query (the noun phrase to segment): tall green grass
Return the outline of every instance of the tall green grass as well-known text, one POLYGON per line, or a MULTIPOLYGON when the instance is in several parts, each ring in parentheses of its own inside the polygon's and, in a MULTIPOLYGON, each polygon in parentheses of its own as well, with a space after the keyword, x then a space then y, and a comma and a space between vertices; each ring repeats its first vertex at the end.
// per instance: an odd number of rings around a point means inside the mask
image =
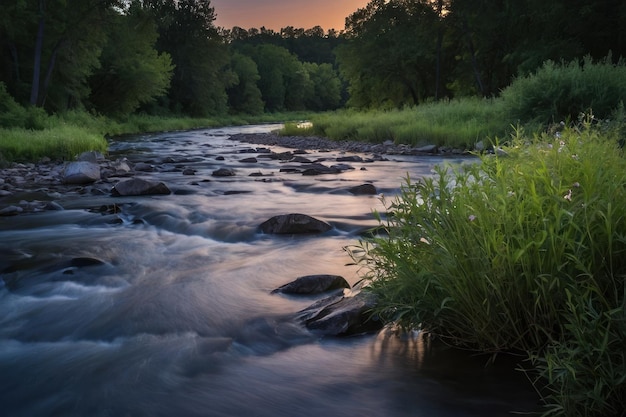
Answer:
POLYGON ((614 135, 601 134, 587 125, 579 129, 567 128, 556 138, 547 136, 528 138, 520 134, 505 148, 506 156, 482 155, 479 163, 439 167, 433 177, 413 181, 408 178, 399 197, 385 202, 387 213, 378 216, 385 235, 366 240, 351 250, 352 257, 366 267, 364 278, 380 301, 375 313, 408 328, 424 329, 454 345, 486 352, 525 352, 529 359, 527 366, 547 404, 548 415, 619 416, 626 408, 626 161, 614 135))
POLYGON ((502 110, 502 102, 497 99, 466 98, 466 99, 423 104, 416 107, 397 110, 360 112, 345 110, 315 115, 311 117, 312 127, 305 129, 293 129, 293 125, 285 134, 317 135, 336 140, 351 140, 375 143, 380 143, 390 140, 398 144, 423 145, 432 144, 443 146, 462 148, 473 148, 475 143, 489 137, 502 136, 511 130, 511 123, 502 110))
MULTIPOLYGON (((227 115, 211 118, 169 117, 142 115, 130 115, 122 119, 113 119, 81 111, 70 111, 48 117, 41 109, 30 108, 26 109, 13 102, 8 102, 6 106, 0 109, 0 163, 5 164, 16 161, 36 161, 44 157, 62 160, 68 160, 85 151, 96 150, 106 153, 107 145, 106 138, 127 134, 169 131, 258 123, 271 123, 308 118, 311 114, 302 112, 265 114, 256 116, 236 115, 227 115)), ((3 92, 0 84, 0 99, 3 92)))
POLYGON ((107 147, 107 142, 102 135, 95 133, 89 129, 71 125, 61 125, 40 130, 31 130, 20 128, 0 129, 0 158, 4 164, 17 161, 22 162, 36 161, 44 157, 48 157, 54 160, 72 160, 77 155, 85 151, 94 150, 106 153, 107 147))

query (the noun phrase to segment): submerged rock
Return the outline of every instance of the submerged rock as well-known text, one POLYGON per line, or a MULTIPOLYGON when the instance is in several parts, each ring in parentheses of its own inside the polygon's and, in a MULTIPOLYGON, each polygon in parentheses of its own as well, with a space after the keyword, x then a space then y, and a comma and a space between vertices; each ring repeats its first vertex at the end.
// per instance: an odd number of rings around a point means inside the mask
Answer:
POLYGON ((336 161, 339 162, 363 162, 363 158, 357 155, 352 155, 348 156, 344 156, 336 158, 336 161))
POLYGON ((231 169, 225 168, 221 168, 212 172, 212 176, 218 177, 222 177, 235 176, 235 171, 231 169))
POLYGON ((293 213, 295 214, 278 215, 271 218, 260 225, 259 228, 263 233, 272 234, 297 234, 322 233, 331 230, 332 226, 327 223, 304 214, 293 213))
POLYGON ((309 275, 300 277, 295 280, 276 289, 271 293, 300 294, 316 294, 337 289, 350 288, 350 284, 341 276, 335 275, 319 274, 321 275, 309 275))
POLYGON ((349 190, 349 192, 355 195, 375 195, 377 194, 377 190, 375 186, 371 184, 368 183, 357 186, 351 187, 349 190))
POLYGON ((10 216, 19 214, 23 212, 24 211, 22 207, 11 205, 0 209, 0 216, 10 216))
POLYGON ((341 173, 341 169, 334 167, 330 167, 317 163, 311 164, 306 170, 302 171, 302 175, 309 176, 321 175, 326 174, 336 174, 341 173))

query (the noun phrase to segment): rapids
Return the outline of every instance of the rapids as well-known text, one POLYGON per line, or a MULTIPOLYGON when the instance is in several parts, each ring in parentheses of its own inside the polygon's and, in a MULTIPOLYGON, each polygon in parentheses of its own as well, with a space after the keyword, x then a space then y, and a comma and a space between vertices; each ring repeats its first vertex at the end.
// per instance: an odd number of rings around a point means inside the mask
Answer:
MULTIPOLYGON (((389 331, 349 338, 318 338, 288 318, 317 298, 270 294, 272 290, 300 276, 311 274, 337 274, 356 284, 360 273, 343 248, 357 242, 362 232, 376 224, 371 210, 383 210, 380 196, 393 197, 408 174, 414 179, 431 174, 433 165, 446 162, 440 157, 389 156, 387 161, 351 164, 355 169, 336 174, 309 176, 279 170, 294 163, 260 158, 255 164, 240 161, 254 155, 254 145, 228 140, 233 133, 271 132, 277 124, 122 137, 110 141, 110 157, 156 165, 159 169, 141 176, 165 182, 174 192, 169 196, 113 197, 106 195, 67 196, 57 200, 66 210, 0 218, 0 415, 9 417, 44 416, 164 416, 328 417, 505 416, 511 411, 525 411, 537 401, 524 375, 514 371, 515 361, 499 357, 494 365, 485 366, 487 359, 437 345, 419 334, 399 335, 389 331), (276 214, 305 213, 332 224, 333 230, 320 236, 270 236, 258 232, 258 225, 276 214), (353 195, 346 189, 371 181, 380 195, 353 195), (223 167, 235 169, 235 177, 213 177, 212 171, 223 167), (195 169, 195 175, 181 175, 181 168, 195 169), (102 206, 116 208, 105 212, 93 209, 102 206)), ((304 156, 310 159, 325 158, 330 165, 339 152, 312 151, 304 156)))

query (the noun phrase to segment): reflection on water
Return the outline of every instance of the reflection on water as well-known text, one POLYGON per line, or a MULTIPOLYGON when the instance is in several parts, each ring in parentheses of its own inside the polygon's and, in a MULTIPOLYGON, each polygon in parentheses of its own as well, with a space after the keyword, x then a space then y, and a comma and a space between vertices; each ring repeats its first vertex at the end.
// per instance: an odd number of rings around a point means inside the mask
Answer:
MULTIPOLYGON (((112 142, 112 156, 153 164, 160 169, 144 175, 164 181, 175 191, 171 196, 139 197, 80 196, 59 201, 67 210, 0 219, 0 414, 10 416, 389 416, 505 416, 512 410, 525 410, 536 400, 523 375, 513 372, 514 362, 485 367, 486 359, 438 345, 421 335, 400 336, 391 331, 345 339, 318 339, 293 321, 292 315, 315 300, 271 294, 271 290, 305 274, 338 274, 355 284, 359 273, 342 248, 355 242, 362 231, 375 225, 371 212, 382 208, 378 196, 353 196, 346 189, 370 181, 381 194, 394 195, 408 172, 413 177, 429 175, 433 164, 443 160, 412 157, 394 157, 387 161, 354 164, 354 170, 331 176, 310 177, 279 171, 287 163, 266 159, 247 166, 239 161, 249 154, 250 145, 227 140, 229 135, 240 131, 268 131, 275 125, 149 135, 112 142), (321 236, 270 236, 259 233, 257 226, 273 215, 294 212, 309 214, 331 223, 333 230, 321 236), (221 167, 236 168, 236 177, 213 178, 212 171, 221 167), (102 213, 88 209, 113 204, 120 209, 114 213, 102 213), (195 169, 195 176, 181 175, 182 167, 195 169), (265 177, 250 177, 250 173, 261 171, 265 177)), ((306 157, 330 161, 338 155, 314 151, 306 157)))

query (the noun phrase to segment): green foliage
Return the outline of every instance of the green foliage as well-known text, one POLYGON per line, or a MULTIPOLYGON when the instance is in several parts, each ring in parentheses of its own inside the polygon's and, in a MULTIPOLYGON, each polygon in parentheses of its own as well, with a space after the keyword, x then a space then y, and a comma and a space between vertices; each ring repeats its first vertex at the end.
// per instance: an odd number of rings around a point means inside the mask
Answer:
POLYGON ((306 108, 315 111, 333 110, 339 108, 341 101, 341 95, 342 83, 337 73, 330 64, 326 63, 320 64, 304 62, 304 69, 308 74, 312 84, 312 90, 309 95, 305 99, 306 108))
POLYGON ((262 100, 262 95, 257 84, 260 78, 257 66, 253 59, 240 53, 234 52, 231 58, 231 67, 237 79, 235 83, 227 90, 229 98, 229 106, 232 112, 236 112, 248 114, 259 114, 263 112, 264 108, 264 104, 262 100))
POLYGON ((47 115, 43 109, 37 108, 30 106, 26 108, 22 107, 14 100, 12 96, 7 93, 4 83, 0 82, 0 128, 17 128, 34 129, 38 130, 44 128, 46 121, 47 115))
POLYGON ((315 134, 337 140, 355 140, 376 143, 381 143, 387 140, 391 140, 399 144, 421 145, 432 144, 461 148, 472 148, 475 143, 486 138, 505 134, 510 128, 510 123, 502 111, 501 100, 473 99, 463 99, 424 104, 399 110, 359 112, 353 111, 339 111, 331 113, 324 113, 311 117, 315 134))
POLYGON ((622 61, 614 65, 609 57, 596 63, 588 56, 581 63, 577 60, 569 63, 547 61, 542 67, 532 74, 518 78, 502 92, 507 114, 523 122, 535 120, 544 125, 565 120, 577 120, 580 113, 592 112, 601 118, 607 118, 615 111, 626 96, 626 64, 622 61))
POLYGON ((267 111, 287 111, 303 110, 306 97, 310 96, 313 86, 310 80, 309 75, 297 57, 284 48, 269 44, 243 47, 239 52, 252 58, 256 63, 260 77, 258 84, 267 111))
POLYGON ((107 152, 107 142, 102 136, 88 129, 69 125, 59 125, 54 127, 36 131, 18 128, 6 129, 0 129, 0 153, 7 161, 36 161, 44 157, 48 157, 54 160, 72 160, 77 155, 85 151, 93 150, 107 152))
POLYGON ((612 134, 600 135, 588 125, 580 129, 568 128, 558 138, 543 137, 530 140, 518 135, 500 156, 484 155, 476 162, 437 168, 435 175, 413 183, 408 179, 399 197, 386 203, 386 218, 380 217, 380 226, 387 235, 364 241, 351 252, 354 259, 366 266, 365 280, 380 299, 376 314, 409 328, 421 328, 455 345, 488 352, 519 351, 528 353, 538 378, 535 382, 547 401, 549 412, 559 415, 582 415, 595 416, 618 415, 624 409, 626 364, 624 360, 626 269, 626 161, 612 134))
POLYGON ((619 0, 592 2, 584 0, 524 0, 510 1, 488 0, 371 0, 366 6, 356 11, 346 19, 346 41, 336 48, 337 60, 343 76, 349 83, 349 105, 360 108, 390 109, 420 103, 427 98, 458 97, 467 95, 496 96, 509 85, 513 77, 534 71, 547 60, 573 60, 588 54, 595 59, 600 59, 612 51, 615 57, 626 56, 626 36, 622 29, 626 23, 626 6, 619 0))
POLYGON ((235 76, 227 69, 230 59, 227 48, 221 39, 213 23, 215 19, 215 11, 209 0, 184 0, 178 1, 148 0, 142 2, 143 6, 151 11, 156 22, 159 35, 156 49, 161 53, 168 53, 175 67, 167 99, 164 103, 170 112, 197 117, 205 117, 226 113, 228 98, 225 90, 235 81, 235 76))
MULTIPOLYGON (((285 121, 306 119, 311 115, 307 113, 280 113, 252 115, 226 115, 210 118, 170 117, 144 115, 126 115, 122 118, 114 119, 103 116, 97 116, 84 111, 70 111, 51 116, 43 115, 39 122, 42 126, 37 132, 21 125, 0 126, 0 165, 18 161, 37 161, 44 157, 55 159, 71 159, 76 155, 89 150, 98 150, 104 153, 107 148, 106 137, 128 134, 192 129, 234 125, 244 125, 254 123, 276 123, 285 121)), ((0 120, 4 120, 5 113, 0 112, 0 120)), ((2 94, 0 83, 0 99, 2 94)), ((38 112, 43 110, 32 108, 38 112)))
POLYGON ((279 30, 278 32, 264 27, 245 29, 238 27, 223 31, 223 35, 227 42, 231 44, 235 49, 239 49, 247 45, 254 46, 261 44, 269 44, 287 49, 291 53, 297 56, 299 61, 320 64, 326 63, 333 64, 335 60, 333 51, 336 46, 344 41, 344 39, 337 30, 329 29, 325 34, 323 29, 318 26, 308 29, 287 26, 279 30))
POLYGON ((95 110, 104 114, 117 115, 129 114, 135 111, 140 105, 154 101, 156 97, 165 95, 169 86, 173 68, 170 56, 166 53, 159 54, 154 48, 157 38, 157 34, 154 22, 150 20, 148 15, 138 4, 134 3, 124 15, 115 15, 111 24, 107 29, 107 41, 100 58, 101 66, 90 78, 91 93, 89 99, 95 110))
POLYGON ((347 29, 350 36, 349 41, 336 49, 337 58, 342 75, 350 84, 349 91, 351 96, 347 104, 360 108, 394 108, 418 104, 428 97, 434 97, 437 42, 436 43, 439 18, 435 10, 427 2, 394 0, 385 2, 374 0, 347 19, 347 29))

